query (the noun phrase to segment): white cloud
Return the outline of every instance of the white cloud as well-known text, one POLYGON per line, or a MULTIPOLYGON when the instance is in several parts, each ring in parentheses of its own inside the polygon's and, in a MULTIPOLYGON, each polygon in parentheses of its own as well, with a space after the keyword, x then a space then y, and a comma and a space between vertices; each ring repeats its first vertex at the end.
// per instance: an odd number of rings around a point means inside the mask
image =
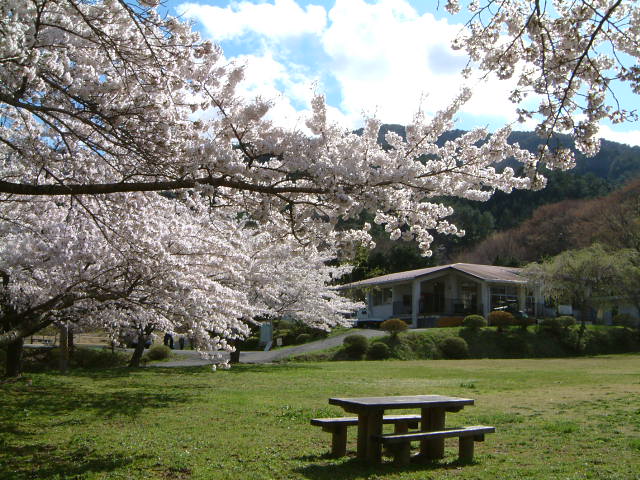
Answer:
MULTIPOLYGON (((444 108, 456 97, 464 83, 460 73, 467 60, 465 55, 450 48, 450 44, 463 26, 436 19, 431 13, 420 14, 405 0, 337 0, 327 13, 322 6, 310 5, 303 8, 292 0, 274 0, 255 4, 244 0, 223 8, 189 3, 177 8, 188 18, 200 20, 213 40, 222 41, 240 39, 247 34, 258 35, 260 51, 241 58, 247 62, 247 92, 262 95, 288 104, 286 111, 307 109, 310 95, 310 84, 320 78, 330 79, 332 92, 340 95, 329 98, 335 118, 341 118, 351 127, 360 125, 363 112, 374 114, 386 123, 408 123, 420 106, 428 114, 444 108), (287 43, 291 38, 302 34, 311 35, 322 51, 296 55, 297 64, 287 56, 290 48, 303 48, 302 43, 287 43)), ((515 121, 515 108, 508 100, 509 82, 491 80, 472 85, 476 92, 471 101, 463 107, 463 112, 482 118, 490 117, 507 122, 515 121)))
MULTIPOLYGON (((365 110, 390 123, 408 123, 419 106, 430 115, 448 106, 465 84, 460 72, 467 64, 467 56, 449 46, 464 26, 437 19, 430 13, 420 15, 404 0, 380 0, 374 4, 359 0, 337 0, 329 15, 330 24, 322 35, 323 45, 332 62, 332 72, 341 87, 343 100, 340 108, 355 122, 365 110)), ((470 84, 475 93, 471 100, 462 108, 462 112, 481 117, 501 117, 505 123, 516 120, 514 105, 506 98, 516 80, 506 81, 488 79, 470 84)))
POLYGON ((341 86, 343 101, 341 107, 351 118, 359 118, 363 110, 374 111, 383 121, 403 123, 410 121, 421 97, 426 95, 425 108, 429 112, 442 108, 459 92, 461 84, 458 73, 466 62, 466 58, 447 47, 459 28, 437 20, 429 13, 420 16, 407 2, 395 0, 382 0, 375 4, 369 4, 361 0, 338 0, 329 13, 330 25, 323 34, 322 41, 326 52, 332 60, 332 73, 341 86))
POLYGON ((210 38, 216 41, 222 41, 236 38, 248 33, 253 33, 273 39, 295 36, 307 33, 319 33, 324 29, 326 22, 326 13, 323 7, 311 5, 303 9, 293 0, 275 0, 273 4, 267 3, 254 4, 248 1, 234 2, 225 8, 193 3, 184 3, 177 7, 179 14, 190 19, 197 19, 204 25, 210 38))
POLYGON ((640 146, 640 130, 618 131, 613 130, 610 126, 606 125, 601 125, 599 129, 599 133, 600 137, 612 141, 622 143, 633 146, 640 146))
POLYGON ((309 109, 309 104, 313 91, 313 79, 305 75, 300 68, 296 69, 291 65, 287 67, 274 59, 271 53, 267 52, 261 55, 245 55, 234 58, 238 62, 245 65, 244 80, 238 85, 238 93, 246 98, 253 98, 259 96, 273 102, 273 107, 267 116, 278 125, 294 128, 299 128, 305 123, 301 118, 301 114, 309 109))

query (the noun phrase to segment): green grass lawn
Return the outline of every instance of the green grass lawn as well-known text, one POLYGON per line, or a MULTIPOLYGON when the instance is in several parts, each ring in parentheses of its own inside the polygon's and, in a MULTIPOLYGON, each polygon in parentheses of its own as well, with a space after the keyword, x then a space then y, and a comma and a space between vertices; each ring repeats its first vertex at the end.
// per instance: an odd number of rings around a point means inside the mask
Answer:
POLYGON ((400 479, 640 479, 640 354, 588 358, 511 360, 344 362, 243 366, 215 373, 205 369, 170 369, 112 370, 104 372, 74 372, 68 375, 30 374, 27 381, 0 385, 0 479, 115 478, 128 479, 400 479), (349 456, 339 459, 328 458, 330 435, 308 424, 311 417, 343 415, 339 408, 327 405, 330 396, 399 395, 403 394, 443 394, 475 398, 476 405, 447 416, 447 425, 484 424, 497 426, 497 432, 476 446, 476 463, 468 465, 457 464, 457 440, 448 440, 446 458, 431 465, 398 469, 388 462, 376 468, 360 464, 354 457, 356 429, 350 429, 349 456))

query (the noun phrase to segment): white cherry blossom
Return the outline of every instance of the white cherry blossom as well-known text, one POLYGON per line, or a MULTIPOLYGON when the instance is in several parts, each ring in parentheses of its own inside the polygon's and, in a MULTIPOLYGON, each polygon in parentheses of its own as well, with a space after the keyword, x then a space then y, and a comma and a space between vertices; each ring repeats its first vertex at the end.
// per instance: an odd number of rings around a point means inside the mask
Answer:
POLYGON ((453 212, 435 199, 447 195, 484 201, 496 190, 539 188, 545 184, 536 169, 545 160, 507 143, 508 128, 492 134, 480 128, 439 146, 435 141, 454 125, 455 115, 471 94, 467 89, 446 109, 428 120, 419 111, 407 129, 407 141, 388 134, 390 149, 377 144, 380 120, 366 117, 364 133, 357 135, 327 121, 325 98, 316 94, 307 123, 310 133, 277 127, 266 118, 271 106, 265 99, 244 99, 235 92, 244 70, 226 60, 218 47, 200 39, 188 25, 173 17, 160 17, 151 2, 52 0, 16 0, 0 2, 0 205, 1 343, 8 343, 60 318, 88 321, 113 329, 187 331, 204 350, 231 350, 228 341, 248 334, 248 323, 257 313, 292 315, 315 326, 326 327, 339 323, 339 314, 356 306, 331 291, 328 283, 345 270, 324 265, 339 251, 346 253, 361 245, 371 245, 370 226, 347 230, 342 223, 370 212, 394 238, 417 241, 428 256, 434 232, 456 235, 464 233, 445 219, 453 212), (523 173, 495 166, 510 157, 521 163, 523 173))

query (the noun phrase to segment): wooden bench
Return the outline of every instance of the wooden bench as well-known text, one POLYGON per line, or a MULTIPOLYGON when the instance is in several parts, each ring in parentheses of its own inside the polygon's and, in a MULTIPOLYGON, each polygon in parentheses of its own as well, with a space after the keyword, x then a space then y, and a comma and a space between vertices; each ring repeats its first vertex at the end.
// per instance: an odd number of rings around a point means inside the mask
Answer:
POLYGON ((438 431, 376 435, 374 439, 389 447, 394 456, 394 462, 399 465, 407 465, 410 461, 410 443, 413 441, 424 440, 441 439, 455 437, 459 437, 459 460, 462 462, 472 462, 474 453, 474 442, 479 441, 484 441, 484 435, 488 433, 495 433, 495 427, 478 425, 474 426, 455 428, 438 431))
MULTIPOLYGON (((311 425, 322 427, 323 431, 332 433, 332 444, 331 455, 337 457, 343 457, 346 453, 347 431, 347 426, 358 426, 358 417, 338 417, 334 418, 319 418, 311 419, 311 425)), ((406 415, 385 415, 382 423, 394 425, 395 434, 400 434, 407 433, 410 428, 417 428, 421 419, 421 414, 410 414, 406 415)))

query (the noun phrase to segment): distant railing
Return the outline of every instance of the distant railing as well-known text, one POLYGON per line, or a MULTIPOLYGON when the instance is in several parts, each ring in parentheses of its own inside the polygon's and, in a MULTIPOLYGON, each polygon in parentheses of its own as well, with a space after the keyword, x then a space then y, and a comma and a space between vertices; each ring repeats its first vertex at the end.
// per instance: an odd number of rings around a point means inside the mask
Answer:
POLYGON ((401 301, 395 301, 397 302, 393 302, 393 315, 408 315, 412 314, 412 306, 406 304, 401 301))
POLYGON ((483 304, 477 303, 471 303, 464 299, 456 298, 445 298, 442 296, 432 296, 425 301, 421 301, 419 307, 419 313, 425 315, 459 315, 482 314, 483 310, 483 304))

